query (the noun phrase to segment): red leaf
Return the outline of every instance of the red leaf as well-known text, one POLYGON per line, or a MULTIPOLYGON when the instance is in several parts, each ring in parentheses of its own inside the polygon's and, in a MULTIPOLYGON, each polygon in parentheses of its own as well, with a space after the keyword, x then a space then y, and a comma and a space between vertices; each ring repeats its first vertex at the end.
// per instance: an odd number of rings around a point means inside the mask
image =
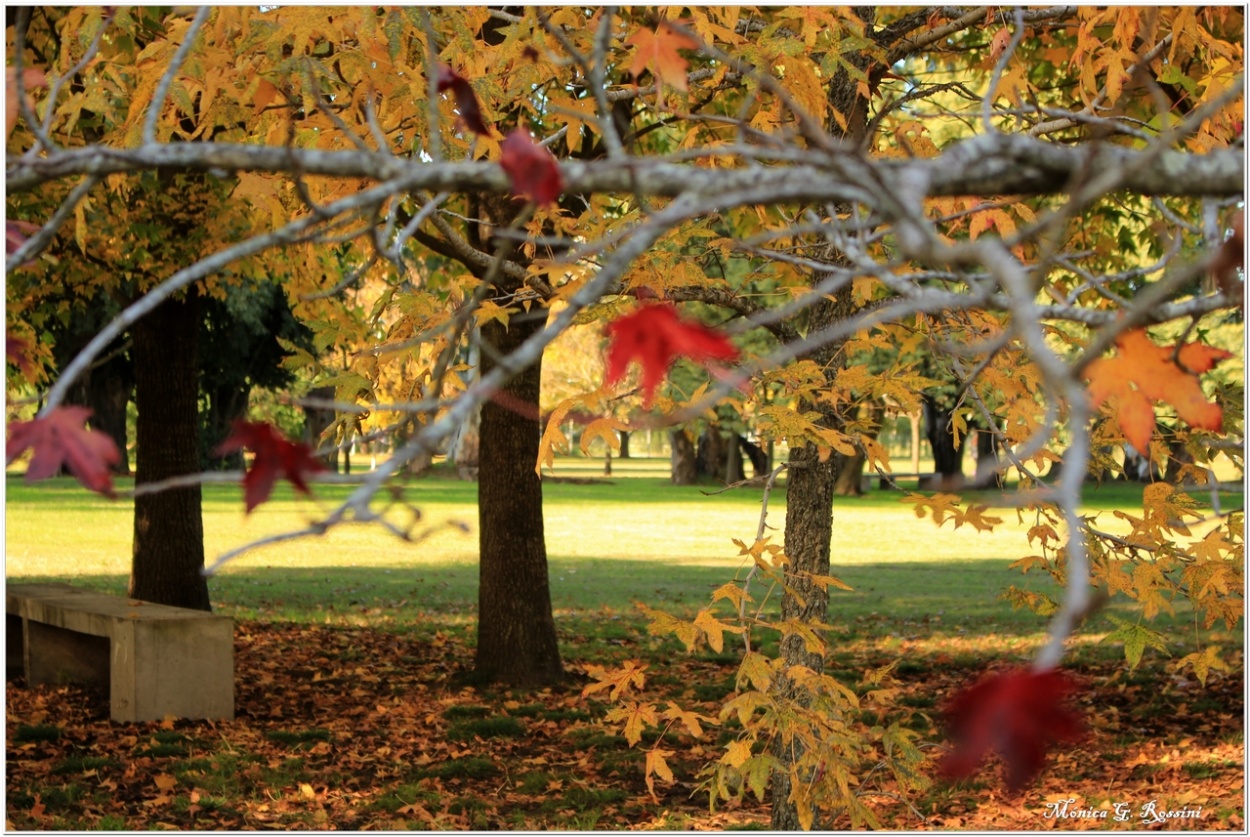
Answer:
POLYGON ((437 90, 441 92, 448 89, 452 91, 460 117, 466 127, 478 134, 489 136, 492 132, 484 121, 478 100, 468 80, 446 65, 440 65, 437 81, 437 90))
POLYGON ((940 764, 941 775, 949 779, 964 778, 973 774, 991 752, 997 752, 1006 763, 1006 780, 1009 791, 1017 792, 1034 779, 1044 766, 1047 747, 1053 742, 1076 740, 1084 734, 1079 716, 1063 705, 1064 699, 1077 690, 1077 682, 1060 670, 1050 669, 1045 671, 1017 670, 991 675, 956 696, 946 711, 950 736, 956 747, 940 764))
POLYGON ((311 495, 305 476, 327 469, 324 464, 312 456, 310 448, 302 443, 293 443, 280 434, 271 424, 260 422, 248 422, 240 419, 234 422, 232 434, 215 450, 218 455, 232 452, 244 447, 251 449, 255 454, 253 462, 244 479, 246 512, 250 514, 253 509, 268 499, 279 476, 286 477, 299 492, 311 495))
POLYGON ((514 196, 528 198, 541 206, 556 203, 564 188, 562 177, 554 157, 547 149, 534 143, 526 130, 517 128, 508 135, 501 145, 502 155, 499 163, 511 179, 514 196))
MULTIPOLYGON (((16 124, 19 113, 20 106, 17 96, 16 68, 9 65, 6 69, 6 138, 11 134, 16 124)), ((36 68, 26 68, 23 72, 23 88, 28 102, 33 109, 34 103, 30 93, 34 89, 48 86, 43 70, 36 68)))
POLYGON ((635 359, 643 368, 644 405, 650 406, 655 391, 676 356, 685 356, 700 364, 713 359, 731 361, 737 358, 738 351, 724 334, 696 322, 679 319, 674 306, 666 303, 646 306, 609 324, 606 329, 610 342, 607 357, 607 383, 611 384, 623 377, 630 362, 635 359))
MULTIPOLYGON (((41 229, 39 225, 25 221, 17 220, 15 221, 6 221, 6 254, 10 255, 14 253, 27 241, 29 236, 33 235, 41 229)), ((21 266, 25 266, 35 263, 31 260, 26 262, 21 266)))
POLYGON ((24 422, 16 422, 11 425, 7 451, 7 463, 12 463, 26 448, 32 448, 34 453, 26 472, 26 482, 55 476, 65 467, 87 488, 111 497, 113 493, 110 466, 120 461, 120 453, 113 439, 104 432, 86 428, 85 423, 92 411, 88 408, 79 406, 57 407, 46 415, 24 422))
POLYGON ((33 346, 28 338, 16 336, 6 332, 6 360, 18 367, 21 372, 29 377, 35 372, 35 368, 28 355, 33 346))

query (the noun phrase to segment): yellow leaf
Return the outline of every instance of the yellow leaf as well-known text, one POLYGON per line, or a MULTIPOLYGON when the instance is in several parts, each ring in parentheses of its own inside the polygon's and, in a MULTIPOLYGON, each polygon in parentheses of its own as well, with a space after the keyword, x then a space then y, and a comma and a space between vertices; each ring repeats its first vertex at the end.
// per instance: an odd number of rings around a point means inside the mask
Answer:
POLYGON ((716 619, 706 608, 699 612, 694 621, 694 626, 704 631, 707 636, 709 646, 717 653, 722 652, 724 647, 723 634, 726 631, 737 633, 737 629, 723 623, 716 619))
POLYGON ((580 448, 583 454, 589 455, 589 445, 597 438, 601 438, 612 451, 619 453, 620 449, 620 440, 616 433, 617 431, 628 432, 630 425, 613 417, 594 419, 581 433, 580 448))
POLYGON ((719 759, 719 763, 725 764, 736 769, 740 768, 751 756, 751 747, 748 741, 736 740, 731 742, 726 748, 725 754, 719 759))
POLYGON ((745 654, 737 675, 737 684, 740 689, 745 682, 761 692, 767 692, 772 682, 772 669, 767 657, 758 652, 752 651, 745 654))
POLYGON ((666 756, 672 755, 672 751, 657 748, 646 752, 645 779, 649 793, 655 798, 653 782, 653 776, 657 776, 667 783, 673 783, 673 774, 666 761, 666 756))

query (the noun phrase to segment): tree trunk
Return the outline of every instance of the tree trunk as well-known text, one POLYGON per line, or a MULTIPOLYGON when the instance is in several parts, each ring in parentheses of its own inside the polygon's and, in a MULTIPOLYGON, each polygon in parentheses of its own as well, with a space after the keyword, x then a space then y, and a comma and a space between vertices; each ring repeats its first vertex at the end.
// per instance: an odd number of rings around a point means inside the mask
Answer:
MULTIPOLYGON (((198 363, 199 299, 193 292, 184 300, 169 300, 133 326, 135 370, 135 401, 138 413, 136 432, 136 486, 197 472, 200 464, 198 407, 198 363)), ((144 601, 211 611, 207 582, 203 574, 204 559, 201 493, 199 485, 140 495, 135 498, 133 556, 128 595, 144 601)))
POLYGON ((681 429, 670 431, 671 459, 671 480, 674 485, 692 485, 696 483, 698 474, 695 448, 687 433, 681 429))
POLYGON ((216 454, 216 450, 230 434, 235 420, 246 416, 251 387, 248 383, 240 387, 217 387, 205 392, 206 408, 201 417, 201 467, 207 470, 242 470, 245 466, 242 449, 223 455, 216 454))
MULTIPOLYGON (((833 454, 836 459, 837 477, 834 488, 835 496, 861 496, 865 489, 864 471, 866 464, 866 457, 862 450, 857 450, 853 455, 833 454)), ((883 402, 871 398, 861 406, 862 414, 870 427, 874 439, 878 438, 883 425, 885 413, 885 406, 883 402)))
POLYGON ((962 462, 967 435, 960 437, 958 446, 955 442, 950 422, 954 411, 939 406, 934 398, 926 395, 925 400, 926 435, 932 450, 935 466, 935 475, 930 485, 923 487, 941 490, 960 488, 962 483, 962 462))
MULTIPOLYGON (((541 429, 538 413, 541 359, 502 388, 499 397, 482 404, 480 432, 479 509, 480 555, 478 634, 474 674, 478 679, 530 686, 550 684, 564 677, 551 606, 542 506, 542 484, 535 470, 541 429)), ((543 328, 543 319, 517 314, 506 327, 493 319, 481 328, 483 342, 491 349, 482 353, 482 374, 490 373, 494 357, 507 356, 528 337, 543 328)))
POLYGON ((742 451, 739 444, 739 437, 737 433, 731 433, 728 440, 727 445, 724 480, 727 485, 733 484, 745 479, 744 468, 742 458, 742 451))
POLYGON ((992 486, 1002 489, 1005 483, 1005 475, 999 468, 1001 461, 998 441, 992 432, 985 430, 976 430, 976 470, 973 484, 975 488, 986 488, 992 486))
MULTIPOLYGON (((335 410, 328 407, 304 407, 305 419, 303 441, 316 451, 321 445, 321 436, 335 421, 335 410)), ((321 387, 310 390, 307 397, 318 400, 334 400, 336 393, 334 387, 321 387)), ((319 458, 331 472, 338 472, 338 452, 333 450, 319 458)))
POLYGON ((630 431, 619 431, 620 446, 620 450, 618 455, 620 459, 627 459, 631 458, 630 447, 630 431))
MULTIPOLYGON (((781 620, 800 620, 808 624, 828 621, 828 591, 810 582, 810 575, 829 575, 834 488, 837 478, 837 457, 831 456, 821 463, 815 444, 791 447, 788 461, 784 550, 790 562, 785 569, 785 587, 781 603, 781 620)), ((774 772, 770 795, 773 830, 800 830, 797 808, 790 797, 791 785, 788 769, 802 754, 799 740, 784 742, 779 735, 774 743, 774 753, 784 767, 774 772)), ((824 299, 811 310, 810 330, 814 331, 848 315, 851 310, 849 286, 832 299, 824 299)), ((823 656, 807 652, 802 637, 792 634, 783 638, 780 649, 786 668, 798 665, 805 666, 818 673, 823 672, 823 656)), ((835 361, 841 343, 823 346, 806 356, 820 364, 830 382, 837 375, 835 361)), ((782 675, 777 681, 778 699, 783 702, 803 699, 789 678, 782 675)), ((799 409, 814 409, 821 413, 821 426, 840 428, 843 422, 825 405, 801 404, 799 409)))

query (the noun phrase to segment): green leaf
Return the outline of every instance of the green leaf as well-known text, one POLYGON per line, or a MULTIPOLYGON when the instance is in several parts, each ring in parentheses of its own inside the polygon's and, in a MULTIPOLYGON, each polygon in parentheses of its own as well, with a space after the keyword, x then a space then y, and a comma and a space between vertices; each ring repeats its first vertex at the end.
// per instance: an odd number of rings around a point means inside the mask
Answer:
POLYGON ((1124 643, 1125 656, 1130 666, 1130 671, 1134 670, 1139 663, 1146 645, 1155 648, 1169 656, 1166 637, 1158 632, 1113 616, 1107 617, 1118 626, 1115 631, 1105 636, 1102 641, 1119 641, 1124 643))

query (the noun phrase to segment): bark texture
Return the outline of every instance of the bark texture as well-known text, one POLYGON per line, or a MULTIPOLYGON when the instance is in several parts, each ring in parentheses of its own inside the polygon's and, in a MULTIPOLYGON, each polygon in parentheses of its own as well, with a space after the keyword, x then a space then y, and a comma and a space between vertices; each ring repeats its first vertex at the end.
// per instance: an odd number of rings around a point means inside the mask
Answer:
MULTIPOLYGON (((551 606, 542 506, 542 485, 535 468, 540 438, 538 407, 541 360, 514 377, 510 383, 482 407, 480 428, 479 511, 480 554, 479 621, 475 674, 478 678, 528 686, 550 684, 564 677, 551 606)), ((482 327, 484 375, 493 367, 492 357, 506 356, 543 325, 542 319, 517 316, 506 327, 493 320, 482 327)))
MULTIPOLYGON (((781 601, 781 619, 807 622, 827 622, 829 597, 827 591, 811 582, 809 574, 829 575, 833 520, 833 500, 837 478, 837 457, 830 456, 822 463, 816 445, 791 446, 788 462, 784 551, 789 561, 785 574, 786 591, 781 601)), ((800 830, 797 810, 790 798, 791 784, 789 773, 785 769, 774 772, 771 793, 773 830, 800 830)), ((811 309, 808 327, 812 330, 821 329, 851 314, 853 304, 849 286, 832 298, 826 298, 811 309)), ((787 666, 805 666, 816 672, 823 672, 823 656, 808 652, 801 637, 792 633, 781 640, 780 652, 787 666)), ((832 381, 841 363, 841 342, 820 347, 806 356, 826 370, 826 377, 832 381)), ((780 736, 775 740, 774 753, 787 768, 801 757, 802 750, 798 742, 783 742, 780 736)), ((802 404, 799 409, 819 411, 822 426, 839 428, 845 423, 828 405, 802 404)), ((776 681, 781 701, 804 700, 788 677, 782 676, 776 681)))
MULTIPOLYGON (((184 299, 168 301, 133 326, 135 370, 135 400, 138 413, 136 431, 136 486, 199 471, 198 368, 199 299, 193 294, 184 299)), ((207 581, 203 575, 204 557, 200 486, 192 486, 135 497, 133 553, 128 595, 139 600, 202 610, 211 610, 207 581)))

